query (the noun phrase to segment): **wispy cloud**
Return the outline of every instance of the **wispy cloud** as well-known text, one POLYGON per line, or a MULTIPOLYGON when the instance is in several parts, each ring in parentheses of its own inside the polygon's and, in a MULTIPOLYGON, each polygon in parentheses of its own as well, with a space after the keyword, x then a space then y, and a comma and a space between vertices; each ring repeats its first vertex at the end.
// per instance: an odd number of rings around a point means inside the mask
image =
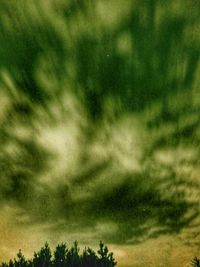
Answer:
POLYGON ((0 195, 3 239, 10 241, 0 246, 6 255, 7 247, 14 239, 33 240, 32 247, 47 239, 53 243, 65 239, 78 239, 83 243, 95 243, 102 239, 116 247, 140 243, 150 239, 172 234, 181 236, 184 230, 188 230, 187 240, 191 241, 190 233, 199 219, 199 114, 200 106, 199 97, 199 34, 195 31, 199 26, 198 3, 170 1, 167 7, 163 1, 127 1, 127 6, 120 1, 112 1, 108 4, 104 1, 57 1, 30 1, 26 3, 22 1, 1 1, 0 40, 0 143, 0 195), (5 232, 7 221, 9 230, 5 232))

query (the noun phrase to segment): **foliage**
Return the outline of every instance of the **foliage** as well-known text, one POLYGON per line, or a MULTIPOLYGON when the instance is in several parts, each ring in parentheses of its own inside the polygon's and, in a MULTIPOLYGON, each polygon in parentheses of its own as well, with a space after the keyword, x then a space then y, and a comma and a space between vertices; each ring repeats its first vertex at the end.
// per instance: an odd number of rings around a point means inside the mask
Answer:
POLYGON ((192 266, 195 267, 200 267, 200 259, 196 257, 192 260, 192 266))
POLYGON ((97 254, 92 249, 88 247, 83 250, 82 254, 78 254, 80 250, 76 241, 75 241, 73 246, 68 249, 66 244, 62 243, 56 246, 53 255, 47 242, 38 252, 34 252, 34 255, 32 259, 26 260, 20 249, 17 255, 17 259, 11 260, 7 263, 2 263, 0 267, 114 267, 117 263, 113 257, 113 253, 109 252, 107 246, 104 245, 104 243, 100 242, 100 247, 97 254))

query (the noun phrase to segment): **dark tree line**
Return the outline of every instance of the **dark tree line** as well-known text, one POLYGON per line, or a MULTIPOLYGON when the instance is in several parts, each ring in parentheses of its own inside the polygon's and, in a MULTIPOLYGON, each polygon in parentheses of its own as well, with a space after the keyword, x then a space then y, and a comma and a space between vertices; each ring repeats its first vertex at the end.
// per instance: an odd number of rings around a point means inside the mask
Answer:
POLYGON ((62 243, 57 245, 53 254, 47 242, 38 252, 34 252, 33 259, 26 259, 21 250, 17 253, 17 257, 7 263, 2 263, 0 266, 3 267, 114 267, 117 263, 113 257, 113 253, 108 250, 107 246, 105 246, 101 241, 97 253, 90 248, 85 248, 80 255, 80 250, 76 241, 74 244, 69 250, 66 245, 67 244, 62 243))
POLYGON ((196 257, 192 260, 192 266, 195 267, 200 267, 200 259, 196 257))

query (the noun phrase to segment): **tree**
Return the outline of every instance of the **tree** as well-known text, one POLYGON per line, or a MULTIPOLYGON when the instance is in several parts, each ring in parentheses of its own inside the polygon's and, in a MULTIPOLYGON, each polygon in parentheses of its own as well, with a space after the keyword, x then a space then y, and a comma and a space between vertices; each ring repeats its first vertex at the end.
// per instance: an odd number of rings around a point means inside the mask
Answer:
POLYGON ((51 256, 52 258, 52 256, 50 248, 48 244, 49 243, 45 243, 44 247, 42 247, 40 251, 36 253, 35 251, 34 255, 33 262, 34 267, 48 267, 52 266, 51 256))
POLYGON ((200 267, 200 258, 199 260, 196 256, 192 261, 192 266, 196 267, 200 267))
POLYGON ((102 241, 100 243, 100 250, 99 248, 98 253, 100 256, 99 263, 100 261, 100 266, 105 267, 105 266, 108 267, 114 267, 116 264, 115 259, 113 257, 113 253, 109 253, 107 246, 106 247, 102 241))
POLYGON ((95 251, 88 247, 83 250, 82 254, 79 254, 80 250, 78 246, 78 242, 76 240, 72 247, 68 250, 65 243, 58 244, 54 252, 52 257, 51 249, 47 243, 41 248, 39 252, 34 252, 33 259, 26 260, 20 249, 17 255, 17 259, 12 260, 8 263, 4 263, 0 264, 0 267, 113 267, 117 264, 113 257, 113 253, 109 253, 107 246, 104 245, 103 242, 100 242, 100 247, 96 255, 95 251))
POLYGON ((66 244, 62 243, 59 246, 58 244, 55 250, 54 255, 53 266, 60 267, 64 267, 66 264, 67 258, 67 254, 68 250, 66 246, 66 244))

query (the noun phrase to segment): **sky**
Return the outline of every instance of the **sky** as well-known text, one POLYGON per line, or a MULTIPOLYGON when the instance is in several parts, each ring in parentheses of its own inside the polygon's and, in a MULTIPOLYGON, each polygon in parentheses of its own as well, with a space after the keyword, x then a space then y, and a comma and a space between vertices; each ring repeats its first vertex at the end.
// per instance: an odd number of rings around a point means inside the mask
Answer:
POLYGON ((52 247, 63 241, 70 245, 77 239, 81 247, 90 246, 96 249, 101 239, 113 251, 119 267, 138 266, 186 266, 195 255, 199 255, 199 195, 200 181, 199 148, 200 132, 199 122, 200 100, 200 72, 199 57, 200 43, 199 26, 200 28, 199 1, 181 0, 170 1, 156 0, 147 1, 133 0, 97 0, 75 1, 53 0, 7 1, 1 0, 0 5, 0 189, 0 260, 7 260, 14 257, 20 248, 29 257, 47 241, 52 247))

